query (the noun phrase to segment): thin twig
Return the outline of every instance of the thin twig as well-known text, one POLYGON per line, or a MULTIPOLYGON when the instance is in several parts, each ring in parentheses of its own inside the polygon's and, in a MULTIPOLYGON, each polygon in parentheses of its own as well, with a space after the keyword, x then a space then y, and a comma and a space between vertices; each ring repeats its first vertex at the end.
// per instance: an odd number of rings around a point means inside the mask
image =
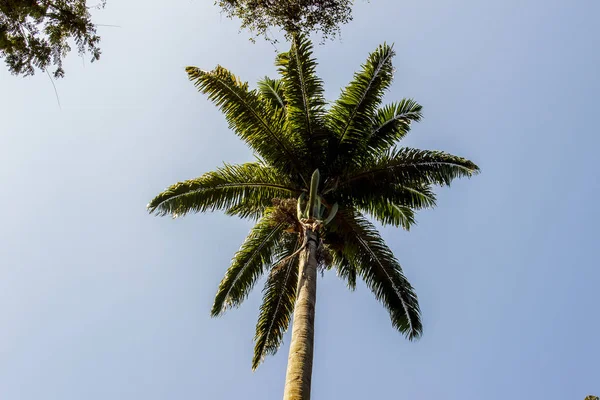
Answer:
POLYGON ((55 94, 59 108, 62 109, 58 93, 54 81, 46 68, 44 70, 47 74, 53 86, 55 94))

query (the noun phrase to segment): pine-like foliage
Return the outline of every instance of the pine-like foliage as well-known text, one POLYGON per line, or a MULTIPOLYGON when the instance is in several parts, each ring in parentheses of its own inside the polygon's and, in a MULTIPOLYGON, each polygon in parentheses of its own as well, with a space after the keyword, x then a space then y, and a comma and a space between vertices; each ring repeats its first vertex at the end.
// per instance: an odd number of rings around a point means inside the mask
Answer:
POLYGON ((470 177, 480 171, 472 161, 440 151, 421 150, 397 146, 398 142, 408 134, 412 123, 421 120, 421 106, 410 98, 382 106, 382 98, 392 82, 394 48, 384 44, 374 51, 331 107, 324 101, 322 81, 317 77, 311 43, 303 36, 294 36, 290 50, 276 57, 281 79, 263 78, 255 91, 222 66, 208 72, 189 66, 187 72, 192 83, 222 110, 232 129, 259 157, 260 162, 225 166, 194 179, 172 185, 152 200, 148 206, 149 211, 156 214, 177 216, 192 212, 222 210, 230 215, 256 219, 257 223, 235 255, 218 289, 212 311, 214 317, 242 302, 262 274, 268 275, 255 336, 256 347, 252 365, 255 369, 266 355, 275 353, 289 324, 294 307, 298 277, 298 250, 302 244, 302 228, 295 206, 300 210, 306 207, 302 194, 310 191, 311 176, 316 168, 320 171, 319 210, 336 208, 337 213, 320 231, 320 262, 333 269, 353 289, 358 278, 362 279, 390 314, 392 325, 409 339, 418 338, 422 332, 421 316, 415 291, 406 278, 398 261, 367 216, 383 224, 409 229, 415 222, 415 211, 436 206, 433 185, 448 186, 455 178, 470 177))

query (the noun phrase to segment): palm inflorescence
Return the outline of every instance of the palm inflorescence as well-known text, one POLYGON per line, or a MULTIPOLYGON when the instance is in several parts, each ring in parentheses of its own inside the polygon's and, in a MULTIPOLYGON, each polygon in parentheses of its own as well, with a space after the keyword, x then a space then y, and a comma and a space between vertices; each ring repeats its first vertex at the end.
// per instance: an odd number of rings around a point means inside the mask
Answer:
POLYGON ((217 105, 225 115, 230 127, 256 153, 258 161, 239 165, 226 165, 199 177, 172 185, 152 200, 148 206, 150 211, 160 215, 180 216, 190 212, 222 210, 227 214, 258 220, 232 261, 219 287, 211 313, 216 316, 244 301, 258 279, 267 274, 256 332, 253 368, 258 366, 265 355, 275 353, 290 322, 296 297, 299 261, 298 251, 303 247, 303 225, 302 213, 315 171, 319 172, 318 189, 319 208, 328 221, 317 226, 319 241, 319 261, 325 269, 332 269, 354 289, 358 278, 362 279, 389 312, 393 326, 410 339, 418 338, 423 330, 416 293, 404 275, 398 261, 369 218, 384 224, 408 229, 414 222, 415 211, 435 205, 434 185, 449 185, 454 178, 471 176, 480 170, 472 161, 443 152, 399 147, 398 143, 409 131, 411 123, 421 120, 421 105, 408 99, 382 106, 382 98, 393 79, 393 48, 388 45, 378 46, 334 103, 328 104, 324 99, 322 82, 315 73, 316 62, 312 57, 312 45, 307 38, 295 36, 289 51, 278 55, 276 61, 280 75, 279 79, 263 78, 254 90, 220 65, 210 72, 189 66, 186 70, 191 81, 217 105))

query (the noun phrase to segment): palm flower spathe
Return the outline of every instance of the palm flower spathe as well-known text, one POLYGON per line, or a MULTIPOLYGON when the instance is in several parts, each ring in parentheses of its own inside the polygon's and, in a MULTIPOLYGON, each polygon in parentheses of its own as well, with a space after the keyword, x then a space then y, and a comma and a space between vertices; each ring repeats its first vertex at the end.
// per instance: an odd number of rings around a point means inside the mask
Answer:
POLYGON ((352 289, 360 277, 389 312, 392 325, 409 339, 418 338, 423 330, 416 293, 404 275, 401 266, 368 217, 381 223, 409 229, 414 222, 415 211, 435 205, 434 185, 449 185, 454 178, 473 176, 480 170, 472 161, 443 152, 399 147, 398 143, 409 131, 411 123, 421 120, 421 105, 408 99, 382 106, 382 98, 392 81, 392 47, 384 44, 371 53, 361 69, 335 102, 328 106, 324 99, 322 82, 316 75, 311 43, 303 36, 294 36, 289 51, 277 56, 280 79, 263 78, 253 90, 222 66, 208 72, 191 66, 186 69, 190 80, 220 108, 232 129, 257 154, 258 162, 224 166, 197 178, 173 184, 148 204, 149 211, 161 215, 181 216, 188 213, 221 210, 228 214, 257 221, 237 253, 219 286, 212 309, 212 315, 217 316, 244 301, 256 282, 263 274, 267 275, 255 338, 255 349, 252 367, 256 368, 267 354, 275 354, 294 314, 284 400, 309 399, 312 367, 317 268, 333 269, 352 289))

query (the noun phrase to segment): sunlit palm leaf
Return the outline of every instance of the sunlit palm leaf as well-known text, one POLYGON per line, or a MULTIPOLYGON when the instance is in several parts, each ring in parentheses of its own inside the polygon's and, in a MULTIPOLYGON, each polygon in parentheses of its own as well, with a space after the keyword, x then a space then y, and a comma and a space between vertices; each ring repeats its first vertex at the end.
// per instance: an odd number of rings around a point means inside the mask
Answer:
POLYGON ((350 185, 367 185, 371 182, 384 182, 391 185, 414 184, 418 183, 427 184, 449 185, 454 179, 462 177, 471 177, 479 172, 479 168, 472 162, 464 158, 439 151, 420 150, 408 148, 393 149, 375 160, 370 161, 352 173, 339 184, 340 189, 350 185))
POLYGON ((260 312, 256 329, 254 355, 251 368, 256 369, 266 355, 275 354, 280 346, 285 332, 289 326, 295 303, 298 278, 298 264, 299 254, 295 254, 299 249, 302 243, 298 235, 289 234, 283 239, 278 252, 278 259, 271 270, 263 291, 263 302, 260 308, 260 312))
POLYGON ((270 103, 275 109, 280 109, 285 113, 286 105, 285 95, 283 87, 283 82, 278 79, 272 79, 268 77, 264 77, 263 79, 259 81, 257 85, 260 92, 260 95, 265 101, 270 103))
POLYGON ((312 44, 305 36, 294 36, 290 50, 278 55, 276 63, 279 69, 282 79, 287 107, 287 119, 292 136, 302 145, 303 151, 312 159, 318 157, 316 143, 323 138, 322 117, 324 113, 325 101, 323 97, 323 89, 322 82, 316 74, 316 61, 312 57, 312 44))
POLYGON ((394 54, 392 47, 384 44, 371 53, 360 72, 355 73, 354 78, 341 94, 327 114, 328 125, 337 138, 337 144, 333 149, 337 155, 341 155, 368 139, 365 128, 373 125, 372 119, 376 114, 384 93, 391 83, 393 78, 392 58, 394 54))
POLYGON ((212 71, 205 71, 195 67, 186 67, 189 78, 201 92, 208 95, 209 99, 217 105, 225 115, 230 127, 264 159, 271 165, 285 172, 298 174, 302 171, 301 164, 299 160, 284 126, 284 119, 264 102, 256 91, 250 91, 247 85, 225 68, 218 66, 212 71))
POLYGON ((253 203, 265 206, 271 205, 271 199, 278 197, 290 197, 299 192, 291 183, 274 168, 265 166, 259 163, 247 163, 240 165, 227 165, 214 171, 205 174, 198 178, 178 183, 168 188, 152 200, 148 205, 149 212, 161 215, 181 216, 189 212, 200 212, 231 208, 239 205, 247 199, 251 198, 253 203))

